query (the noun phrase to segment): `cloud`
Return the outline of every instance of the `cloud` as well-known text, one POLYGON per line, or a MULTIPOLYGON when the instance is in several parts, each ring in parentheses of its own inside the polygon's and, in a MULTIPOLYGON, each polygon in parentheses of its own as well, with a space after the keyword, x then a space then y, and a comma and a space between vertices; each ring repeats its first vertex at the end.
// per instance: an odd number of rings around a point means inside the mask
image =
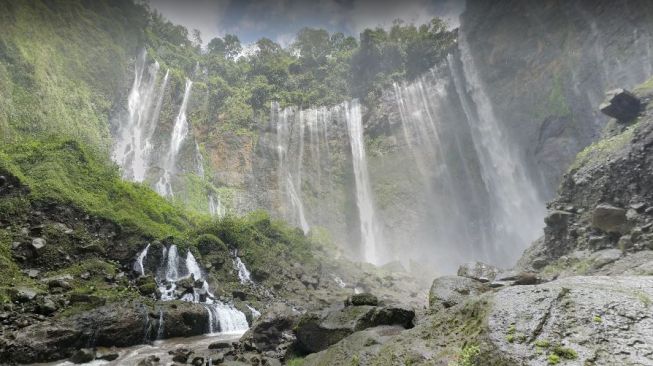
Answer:
POLYGON ((166 0, 150 0, 150 4, 172 22, 183 25, 190 30, 199 29, 205 44, 214 37, 229 33, 236 34, 244 43, 252 43, 264 36, 284 44, 289 43, 296 32, 304 26, 324 28, 332 32, 340 31, 355 36, 365 28, 379 26, 388 27, 397 17, 412 23, 425 23, 435 16, 444 17, 454 27, 458 25, 457 18, 464 7, 464 0, 316 0, 312 1, 298 0, 190 0, 182 1, 166 0))

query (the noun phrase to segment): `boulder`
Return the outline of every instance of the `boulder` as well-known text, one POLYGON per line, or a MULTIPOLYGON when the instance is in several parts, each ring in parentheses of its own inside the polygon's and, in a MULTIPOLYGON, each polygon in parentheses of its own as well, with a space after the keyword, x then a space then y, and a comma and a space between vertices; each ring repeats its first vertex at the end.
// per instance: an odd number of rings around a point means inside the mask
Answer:
POLYGON ((189 357, 194 353, 193 351, 187 348, 178 348, 174 350, 169 351, 168 354, 172 356, 172 361, 177 362, 184 364, 188 361, 189 357))
POLYGON ((606 265, 616 261, 623 256, 623 252, 618 249, 606 249, 594 253, 591 257, 592 263, 592 267, 596 269, 600 268, 606 265))
POLYGON ((155 355, 151 355, 146 358, 142 359, 137 365, 138 366, 159 366, 160 364, 160 358, 155 355))
POLYGON ((78 350, 70 357, 70 361, 75 364, 81 364, 90 362, 95 359, 95 352, 91 349, 87 348, 83 348, 78 350))
POLYGON ((346 299, 344 305, 347 306, 364 306, 362 305, 377 306, 379 303, 378 298, 374 295, 370 293, 362 293, 358 294, 355 294, 346 299))
POLYGON ((552 228, 558 229, 563 228, 567 225, 568 221, 573 215, 572 213, 565 211, 555 210, 548 213, 544 220, 546 225, 552 228))
POLYGON ((382 325, 397 325, 406 329, 411 328, 415 314, 413 310, 394 307, 377 307, 364 305, 366 306, 352 306, 329 312, 325 315, 307 314, 302 317, 296 329, 298 347, 305 352, 312 353, 321 351, 336 343, 355 332, 382 325))
MULTIPOLYGON (((297 324, 301 314, 289 306, 283 303, 275 303, 265 310, 256 320, 248 331, 242 336, 241 341, 252 348, 262 352, 275 351, 283 351, 290 343, 294 342, 294 335, 292 331, 297 324)), ((208 347, 211 348, 214 344, 208 347)))
POLYGON ((25 287, 18 287, 14 288, 9 288, 7 291, 10 296, 12 301, 21 303, 25 303, 34 300, 38 293, 37 290, 31 288, 25 287))
POLYGON ((480 262, 469 262, 460 266, 457 272, 458 276, 469 278, 482 282, 488 282, 493 281, 496 277, 497 273, 499 273, 500 269, 496 267, 480 262))
POLYGON ((583 276, 565 278, 534 286, 517 286, 505 288, 497 292, 491 302, 487 320, 489 347, 516 365, 550 366, 550 360, 558 359, 560 364, 571 365, 616 365, 651 364, 650 356, 653 352, 653 320, 650 316, 650 305, 653 298, 653 276, 618 277, 596 276, 583 276))
POLYGON ((592 221, 592 226, 606 232, 621 232, 626 224, 626 210, 622 208, 617 207, 607 204, 600 204, 593 210, 592 221))
POLYGON ((429 293, 429 306, 432 308, 437 308, 441 306, 448 308, 463 302, 467 297, 477 295, 487 291, 488 287, 484 284, 478 281, 469 278, 457 276, 443 276, 434 280, 429 293))
POLYGON ((638 116, 641 110, 641 102, 639 98, 628 91, 620 88, 609 91, 606 95, 606 100, 599 106, 601 112, 623 123, 631 121, 638 116))
POLYGON ((33 240, 32 238, 31 244, 32 248, 38 251, 39 250, 45 247, 46 243, 46 240, 42 238, 34 238, 33 240))

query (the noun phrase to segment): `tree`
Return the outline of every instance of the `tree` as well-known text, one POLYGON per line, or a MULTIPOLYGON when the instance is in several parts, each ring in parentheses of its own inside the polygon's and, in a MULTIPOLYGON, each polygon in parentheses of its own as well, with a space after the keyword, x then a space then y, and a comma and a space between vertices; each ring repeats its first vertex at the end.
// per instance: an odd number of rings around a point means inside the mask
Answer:
POLYGON ((224 37, 224 52, 226 57, 230 59, 234 59, 241 53, 242 49, 241 43, 238 37, 234 35, 230 34, 226 34, 224 37))

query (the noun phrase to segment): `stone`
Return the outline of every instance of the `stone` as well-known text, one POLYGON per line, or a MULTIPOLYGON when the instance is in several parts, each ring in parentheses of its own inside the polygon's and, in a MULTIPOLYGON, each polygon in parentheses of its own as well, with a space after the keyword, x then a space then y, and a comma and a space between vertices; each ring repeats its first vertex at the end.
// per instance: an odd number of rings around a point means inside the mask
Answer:
POLYGON ((594 210, 592 218, 592 226, 610 234, 612 232, 621 232, 626 222, 626 210, 607 204, 599 204, 594 210))
POLYGON ((106 348, 101 348, 103 347, 96 349, 96 359, 101 360, 108 361, 112 361, 116 360, 119 356, 119 352, 118 354, 116 347, 106 348))
POLYGON ((138 366, 158 366, 160 361, 160 358, 155 355, 151 355, 146 358, 142 359, 137 365, 138 366))
POLYGON ((194 366, 203 366, 204 364, 204 357, 198 356, 196 357, 194 357, 191 363, 194 366))
POLYGON ((378 298, 374 295, 370 293, 361 293, 359 294, 355 294, 351 296, 346 299, 344 305, 347 306, 363 306, 361 305, 377 306, 379 303, 378 298))
POLYGON ((573 215, 572 213, 565 211, 559 210, 555 210, 548 213, 544 220, 545 224, 548 226, 556 229, 565 227, 567 225, 568 221, 573 215))
POLYGON ((480 294, 486 291, 488 287, 478 281, 466 277, 454 276, 445 276, 434 279, 429 294, 429 306, 433 309, 437 308, 441 306, 448 308, 463 302, 468 296, 472 295, 472 296, 480 294))
POLYGON ((222 353, 217 353, 210 356, 209 355, 209 360, 210 360, 212 365, 216 365, 221 364, 225 361, 225 355, 222 353))
POLYGON ((208 349, 215 350, 231 348, 232 346, 232 344, 228 342, 220 341, 218 342, 216 342, 209 344, 208 349))
POLYGON ((28 277, 34 279, 38 277, 40 273, 40 271, 36 269, 29 269, 27 273, 28 277))
MULTIPOLYGON (((283 347, 284 344, 288 344, 294 342, 294 335, 292 331, 299 321, 301 314, 289 306, 283 303, 274 303, 264 311, 254 322, 251 327, 243 336, 241 340, 244 344, 249 345, 254 349, 264 352, 267 351, 276 351, 283 347)), ((221 345, 215 344, 216 347, 221 345)))
POLYGON ((300 349, 308 353, 319 352, 338 342, 353 333, 366 329, 384 325, 397 325, 405 329, 412 328, 415 315, 413 310, 396 307, 378 307, 363 305, 365 306, 350 306, 321 315, 315 314, 306 314, 300 320, 296 328, 297 344, 300 349))
POLYGON ((14 288, 9 288, 7 291, 14 302, 24 303, 32 301, 38 294, 37 290, 31 288, 23 287, 18 287, 14 288))
POLYGON ((606 99, 599 107, 601 112, 613 118, 617 119, 617 121, 624 123, 628 122, 635 118, 639 115, 641 108, 641 102, 639 98, 627 90, 619 88, 609 91, 606 95, 606 99))
POLYGON ((38 314, 46 315, 50 315, 57 311, 58 310, 58 306, 57 305, 51 298, 47 297, 43 297, 38 301, 36 309, 38 314))
POLYGON ((622 257, 623 253, 620 249, 606 249, 594 253, 591 257, 592 262, 592 266, 597 269, 602 267, 617 260, 622 257))
POLYGON ((61 290, 65 291, 73 289, 72 288, 72 286, 65 280, 61 278, 57 278, 49 280, 47 284, 50 291, 57 290, 61 290))
POLYGON ((600 276, 579 276, 560 279, 540 285, 507 287, 498 291, 491 300, 487 320, 489 347, 510 361, 510 365, 550 365, 548 357, 552 353, 564 353, 568 358, 561 357, 560 365, 583 365, 589 359, 593 365, 616 365, 649 364, 648 354, 653 348, 650 343, 653 338, 653 320, 650 316, 650 303, 653 296, 653 276, 616 277, 600 276), (537 347, 542 352, 534 352, 537 347))
POLYGON ((83 348, 78 350, 71 356, 69 360, 73 363, 76 364, 80 364, 87 363, 94 360, 95 358, 95 354, 93 350, 88 348, 83 348))
POLYGON ((37 251, 43 248, 46 244, 46 240, 42 238, 33 238, 31 242, 31 246, 37 251))
POLYGON ((539 278, 535 272, 520 272, 517 277, 513 283, 513 285, 534 285, 540 282, 539 278))
POLYGON ((457 272, 458 276, 469 278, 482 282, 489 282, 495 279, 497 274, 500 270, 496 267, 480 262, 469 262, 460 266, 457 272))
POLYGON ((193 354, 193 351, 187 348, 185 348, 181 347, 174 350, 169 351, 168 354, 174 357, 172 357, 173 362, 178 362, 184 364, 187 362, 191 354, 193 354))

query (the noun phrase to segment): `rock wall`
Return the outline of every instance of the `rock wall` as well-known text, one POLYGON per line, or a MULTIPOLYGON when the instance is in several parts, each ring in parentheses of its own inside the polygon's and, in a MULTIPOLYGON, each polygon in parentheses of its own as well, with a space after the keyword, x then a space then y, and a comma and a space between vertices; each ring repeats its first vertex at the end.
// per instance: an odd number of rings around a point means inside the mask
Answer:
POLYGON ((480 69, 480 73, 498 117, 513 136, 527 162, 531 174, 546 198, 552 197, 563 173, 581 149, 597 139, 607 119, 597 111, 606 90, 618 87, 630 88, 645 81, 653 70, 652 46, 653 42, 653 3, 646 1, 615 2, 611 1, 520 1, 514 0, 492 1, 468 0, 466 10, 461 17, 461 36, 468 39, 471 52, 480 69))

